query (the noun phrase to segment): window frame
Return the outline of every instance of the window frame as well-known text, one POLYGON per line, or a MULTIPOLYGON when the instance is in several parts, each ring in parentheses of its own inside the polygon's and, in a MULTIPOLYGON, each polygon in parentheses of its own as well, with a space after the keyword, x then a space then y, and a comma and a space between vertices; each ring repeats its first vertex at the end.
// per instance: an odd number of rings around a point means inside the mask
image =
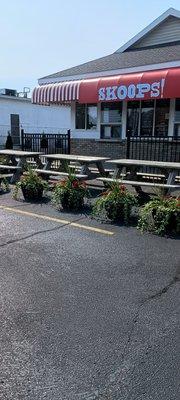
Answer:
POLYGON ((103 140, 115 140, 117 141, 122 140, 122 136, 123 120, 123 102, 102 102, 100 106, 100 138, 103 140), (121 104, 121 122, 102 122, 102 114, 103 110, 102 109, 102 105, 104 105, 105 103, 108 107, 108 104, 121 104), (102 131, 102 127, 106 127, 106 126, 111 128, 111 136, 109 137, 104 137, 102 131), (113 137, 112 134, 112 128, 114 127, 120 127, 121 129, 121 133, 119 137, 113 137))
POLYGON ((76 103, 75 106, 75 130, 80 131, 96 131, 98 126, 98 108, 97 103, 91 103, 87 104, 87 103, 76 103), (87 114, 88 107, 92 107, 90 106, 96 107, 97 115, 97 119, 96 128, 95 126, 91 128, 87 128, 88 112, 87 114), (78 106, 85 106, 85 116, 84 120, 85 124, 84 123, 85 127, 86 128, 77 128, 76 122, 77 120, 76 110, 77 110, 77 104, 78 104, 78 106))
MULTIPOLYGON (((158 100, 163 100, 161 99, 154 99, 153 102, 154 102, 153 109, 153 113, 152 128, 151 135, 147 136, 145 135, 141 135, 141 121, 142 117, 143 103, 147 101, 145 100, 140 100, 139 103, 139 111, 138 122, 138 126, 137 135, 135 135, 133 136, 140 137, 156 137, 155 130, 156 132, 156 110, 158 107, 158 100)), ((164 137, 168 137, 169 121, 169 117, 168 119, 168 127, 166 136, 161 136, 164 137)), ((170 99, 163 99, 166 100, 164 101, 169 100, 169 115, 170 113, 170 99)), ((126 124, 126 137, 128 133, 127 132, 127 121, 126 124)), ((128 117, 128 107, 127 109, 127 119, 128 117)), ((149 101, 148 99, 147 102, 149 101)))

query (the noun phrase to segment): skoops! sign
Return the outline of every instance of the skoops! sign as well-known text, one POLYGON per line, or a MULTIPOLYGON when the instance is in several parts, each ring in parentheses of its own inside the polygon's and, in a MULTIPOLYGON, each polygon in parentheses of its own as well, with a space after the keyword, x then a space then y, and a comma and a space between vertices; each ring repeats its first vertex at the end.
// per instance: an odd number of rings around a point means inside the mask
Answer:
POLYGON ((153 83, 140 83, 134 84, 134 83, 126 85, 124 84, 116 86, 112 86, 100 87, 98 90, 98 100, 101 101, 108 101, 125 100, 140 99, 138 100, 149 98, 158 98, 163 97, 163 92, 165 83, 165 79, 160 79, 162 80, 151 82, 153 83))

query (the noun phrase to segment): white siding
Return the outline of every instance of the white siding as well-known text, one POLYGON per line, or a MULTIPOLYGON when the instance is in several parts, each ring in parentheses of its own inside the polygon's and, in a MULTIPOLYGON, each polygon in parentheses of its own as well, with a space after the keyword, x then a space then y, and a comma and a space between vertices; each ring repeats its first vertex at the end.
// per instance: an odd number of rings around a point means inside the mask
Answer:
POLYGON ((175 17, 170 16, 156 28, 154 29, 143 38, 134 44, 131 48, 131 49, 148 47, 151 46, 158 45, 180 41, 180 19, 175 17))
POLYGON ((67 106, 58 106, 54 105, 50 106, 46 106, 36 105, 32 104, 30 100, 24 99, 15 99, 7 97, 0 96, 0 144, 4 144, 7 133, 11 128, 10 119, 10 114, 19 114, 20 126, 21 129, 28 133, 56 133, 64 131, 71 128, 71 107, 67 106))

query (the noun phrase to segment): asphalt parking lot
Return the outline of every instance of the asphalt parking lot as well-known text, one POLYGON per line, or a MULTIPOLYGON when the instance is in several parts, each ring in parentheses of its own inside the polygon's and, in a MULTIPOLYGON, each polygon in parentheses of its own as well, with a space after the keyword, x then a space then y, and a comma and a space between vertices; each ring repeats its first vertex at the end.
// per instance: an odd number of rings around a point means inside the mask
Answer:
POLYGON ((0 400, 7 400, 180 400, 179 360, 180 344, 179 334, 180 324, 179 312, 180 308, 179 288, 180 284, 180 248, 178 239, 163 238, 147 234, 143 235, 133 227, 120 227, 107 224, 101 224, 85 215, 60 213, 52 208, 50 204, 35 205, 12 200, 9 194, 0 196, 0 292, 1 296, 0 327, 0 400))

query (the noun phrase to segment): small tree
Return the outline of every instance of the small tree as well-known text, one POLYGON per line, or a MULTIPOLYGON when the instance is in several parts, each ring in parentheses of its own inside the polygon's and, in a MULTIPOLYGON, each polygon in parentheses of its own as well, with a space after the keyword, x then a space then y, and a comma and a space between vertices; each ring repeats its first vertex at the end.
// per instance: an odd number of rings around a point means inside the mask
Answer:
POLYGON ((8 130, 8 135, 6 141, 5 148, 8 149, 13 149, 13 142, 12 137, 9 131, 8 130))

